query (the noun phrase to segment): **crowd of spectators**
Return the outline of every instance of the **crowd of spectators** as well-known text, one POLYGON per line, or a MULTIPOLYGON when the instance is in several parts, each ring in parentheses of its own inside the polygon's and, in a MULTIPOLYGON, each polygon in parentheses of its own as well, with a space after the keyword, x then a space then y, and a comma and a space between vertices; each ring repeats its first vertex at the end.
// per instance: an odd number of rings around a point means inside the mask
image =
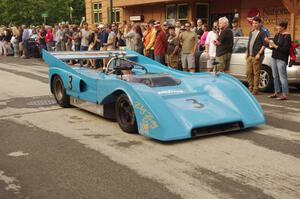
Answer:
MULTIPOLYGON (((67 22, 54 25, 54 27, 44 25, 42 26, 27 26, 25 25, 8 27, 0 26, 0 55, 5 56, 12 56, 25 58, 36 57, 41 57, 42 50, 53 51, 85 51, 112 50, 126 48, 137 52, 168 66, 177 69, 193 72, 199 69, 199 60, 200 54, 206 50, 207 39, 210 27, 199 18, 196 23, 193 21, 182 24, 178 20, 174 25, 167 22, 161 23, 152 19, 147 23, 136 23, 132 22, 128 23, 125 21, 119 24, 89 24, 83 19, 80 25, 70 24, 67 22)), ((242 30, 236 26, 236 21, 232 31, 238 36, 242 36, 242 30)), ((215 36, 219 33, 218 23, 216 21, 212 30, 216 33, 215 36)), ((98 62, 91 62, 89 67, 99 67, 98 62)), ((210 53, 211 60, 216 56, 210 53)), ((211 46, 217 44, 210 42, 211 46)))
MULTIPOLYGON (((161 23, 152 19, 147 23, 137 23, 124 21, 119 24, 88 24, 84 18, 79 26, 75 24, 63 23, 57 24, 53 27, 49 26, 30 26, 22 25, 18 27, 14 26, 10 27, 0 26, 0 56, 7 56, 12 55, 16 57, 21 57, 25 59, 32 57, 41 57, 42 50, 53 51, 100 51, 122 49, 127 48, 155 60, 160 63, 176 69, 192 72, 199 70, 199 60, 201 54, 204 53, 207 60, 207 70, 210 71, 215 67, 217 71, 225 72, 229 70, 231 56, 233 48, 234 37, 238 37, 243 36, 243 32, 235 18, 231 23, 226 17, 222 17, 216 21, 214 21, 211 27, 200 19, 182 24, 178 20, 174 25, 167 22, 161 23), (218 67, 215 66, 218 62, 218 67)), ((259 17, 255 17, 252 24, 253 28, 249 34, 249 39, 246 56, 247 66, 247 78, 250 90, 255 96, 258 92, 260 67, 264 58, 264 50, 267 45, 273 50, 271 61, 275 88, 275 93, 269 97, 283 100, 287 100, 288 89, 286 68, 288 61, 291 43, 291 38, 290 34, 287 30, 288 22, 283 22, 277 26, 278 32, 275 36, 274 40, 269 40, 270 33, 267 28, 263 26, 261 19, 259 17)), ((102 67, 106 64, 95 60, 89 60, 87 66, 93 68, 102 67)))

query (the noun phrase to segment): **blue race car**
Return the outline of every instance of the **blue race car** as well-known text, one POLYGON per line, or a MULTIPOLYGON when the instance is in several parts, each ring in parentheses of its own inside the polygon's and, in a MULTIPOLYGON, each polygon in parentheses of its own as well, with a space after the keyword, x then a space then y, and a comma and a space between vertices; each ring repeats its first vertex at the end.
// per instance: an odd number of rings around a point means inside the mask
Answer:
POLYGON ((192 138, 192 137, 238 130, 264 124, 265 120, 262 108, 252 94, 238 80, 231 76, 223 73, 197 73, 193 74, 172 69, 167 67, 137 53, 127 50, 125 51, 69 52, 62 52, 50 53, 44 50, 43 58, 49 66, 49 81, 51 90, 58 104, 63 107, 75 106, 97 114, 105 118, 116 120, 123 131, 130 133, 138 133, 157 140, 166 141, 192 138), (67 64, 65 60, 76 60, 82 62, 87 59, 100 60, 106 60, 107 64, 103 70, 86 68, 81 65, 71 66, 67 64))

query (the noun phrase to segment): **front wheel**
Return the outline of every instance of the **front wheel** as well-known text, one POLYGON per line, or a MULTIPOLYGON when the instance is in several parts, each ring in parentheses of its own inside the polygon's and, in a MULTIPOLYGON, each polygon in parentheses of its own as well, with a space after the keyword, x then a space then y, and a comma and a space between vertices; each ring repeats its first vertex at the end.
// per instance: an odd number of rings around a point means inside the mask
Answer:
POLYGON ((58 104, 62 107, 66 108, 70 107, 70 98, 66 93, 66 91, 62 80, 59 76, 55 76, 52 82, 53 93, 56 100, 58 104))
POLYGON ((259 87, 260 91, 266 92, 268 91, 272 91, 273 87, 273 80, 272 71, 270 67, 263 65, 262 64, 260 71, 260 78, 259 87))
POLYGON ((134 110, 129 99, 126 94, 121 94, 117 99, 115 110, 116 110, 116 119, 118 123, 122 130, 128 133, 136 133, 138 132, 136 120, 134 112, 134 110))

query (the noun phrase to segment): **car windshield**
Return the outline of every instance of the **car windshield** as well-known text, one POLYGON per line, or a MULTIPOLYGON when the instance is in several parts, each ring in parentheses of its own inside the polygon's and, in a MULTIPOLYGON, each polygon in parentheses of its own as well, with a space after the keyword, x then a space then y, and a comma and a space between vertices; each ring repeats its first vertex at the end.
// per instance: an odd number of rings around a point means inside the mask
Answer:
POLYGON ((167 74, 162 73, 160 74, 156 74, 138 75, 125 75, 123 78, 123 80, 134 83, 139 83, 144 84, 150 87, 158 87, 171 86, 175 86, 180 84, 181 83, 180 79, 178 79, 172 76, 167 74))

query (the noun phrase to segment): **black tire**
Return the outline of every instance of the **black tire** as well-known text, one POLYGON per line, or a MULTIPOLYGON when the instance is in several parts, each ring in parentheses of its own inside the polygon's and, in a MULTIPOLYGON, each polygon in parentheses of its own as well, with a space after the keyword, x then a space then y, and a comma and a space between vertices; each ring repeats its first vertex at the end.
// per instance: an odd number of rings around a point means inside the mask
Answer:
POLYGON ((274 89, 273 86, 273 77, 271 68, 267 66, 263 65, 262 64, 260 71, 260 75, 259 90, 263 92, 268 92, 273 90, 274 89))
POLYGON ((63 83, 62 79, 58 76, 55 76, 53 79, 52 84, 53 94, 58 104, 62 107, 66 108, 70 107, 70 97, 66 94, 66 90, 63 83))
POLYGON ((132 107, 131 103, 126 94, 121 94, 117 99, 115 107, 116 113, 116 119, 119 125, 122 130, 128 133, 137 133, 138 131, 136 120, 133 107, 132 107))

